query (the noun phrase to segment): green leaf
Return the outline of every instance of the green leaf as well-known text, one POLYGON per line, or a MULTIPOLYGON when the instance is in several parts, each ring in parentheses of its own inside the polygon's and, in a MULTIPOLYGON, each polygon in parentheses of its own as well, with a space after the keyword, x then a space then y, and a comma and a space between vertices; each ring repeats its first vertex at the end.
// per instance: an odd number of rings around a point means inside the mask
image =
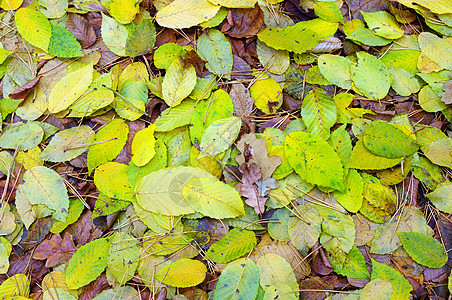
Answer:
POLYGON ((413 288, 407 279, 400 273, 394 269, 384 264, 378 262, 372 259, 372 267, 371 280, 379 278, 389 281, 393 287, 392 291, 391 300, 406 299, 410 299, 410 292, 413 288))
POLYGON ((288 285, 294 290, 298 290, 299 288, 295 275, 290 264, 282 257, 276 254, 267 254, 260 257, 257 262, 257 265, 259 269, 260 283, 261 287, 266 288, 272 285, 279 283, 283 283, 288 285))
POLYGON ((193 178, 198 177, 206 177, 215 178, 211 174, 206 171, 197 168, 189 167, 176 167, 174 168, 167 168, 152 172, 140 179, 135 186, 135 192, 138 204, 144 209, 158 214, 178 216, 178 215, 194 213, 195 211, 182 196, 183 187, 193 178))
POLYGON ((357 108, 353 108, 349 107, 355 96, 351 94, 347 93, 336 94, 333 98, 336 104, 337 110, 337 123, 349 124, 353 123, 353 119, 360 118, 365 114, 373 114, 375 113, 368 109, 357 108))
POLYGON ((132 23, 132 26, 127 28, 129 32, 127 38, 125 47, 127 56, 134 57, 150 53, 155 45, 156 35, 155 27, 149 14, 150 13, 144 13, 143 19, 140 23, 136 25, 132 23))
POLYGON ((255 247, 257 243, 256 237, 253 231, 248 230, 244 229, 234 228, 218 241, 213 244, 206 253, 207 257, 211 260, 217 263, 226 263, 236 259, 244 255, 249 253, 255 247))
POLYGON ((109 17, 102 13, 102 18, 101 33, 103 41, 108 48, 115 54, 119 56, 126 56, 126 46, 127 42, 128 32, 125 26, 121 24, 114 19, 109 17))
POLYGON ((343 181, 343 168, 339 157, 328 143, 320 137, 310 133, 300 132, 294 132, 285 138, 285 154, 291 165, 301 178, 310 183, 339 190, 343 190, 344 186, 343 181))
POLYGON ((70 292, 66 291, 61 288, 57 287, 52 287, 52 288, 45 290, 42 299, 45 300, 52 300, 56 298, 60 300, 76 300, 76 299, 70 292))
POLYGON ((427 158, 434 163, 441 166, 452 168, 452 138, 444 138, 435 141, 430 144, 425 148, 424 153, 427 158))
POLYGON ((372 100, 378 100, 384 98, 388 93, 390 86, 390 74, 389 69, 373 56, 365 52, 361 51, 356 53, 358 60, 356 66, 352 65, 351 67, 352 79, 356 88, 368 98, 372 100))
POLYGON ((423 110, 427 111, 428 112, 438 112, 447 109, 447 105, 442 101, 441 102, 441 97, 438 96, 431 87, 431 86, 426 85, 428 86, 423 86, 419 93, 418 94, 418 98, 419 104, 423 110))
POLYGON ((198 212, 206 216, 217 219, 230 218, 245 214, 243 203, 239 194, 234 188, 215 179, 209 178, 192 178, 183 189, 183 195, 188 204, 198 212))
POLYGON ((80 44, 75 37, 70 31, 65 28, 58 26, 52 26, 52 34, 48 49, 49 54, 59 57, 65 58, 82 57, 83 55, 82 49, 80 44))
POLYGON ((265 293, 262 299, 265 300, 279 299, 282 300, 295 300, 299 299, 299 296, 297 292, 295 292, 294 288, 293 288, 287 284, 282 282, 281 282, 271 285, 266 288, 265 289, 265 293))
POLYGON ((314 4, 313 8, 316 15, 320 18, 326 21, 332 22, 336 22, 344 24, 344 19, 341 12, 339 7, 334 3, 330 2, 318 2, 314 4))
POLYGON ((419 34, 418 42, 422 52, 429 58, 435 62, 441 67, 445 69, 452 70, 452 45, 445 40, 431 33, 427 32, 423 32, 419 34))
POLYGON ((259 271, 255 263, 250 259, 238 259, 228 264, 219 277, 213 295, 213 300, 234 299, 255 299, 256 297, 259 285, 259 271))
POLYGON ((336 123, 337 115, 336 106, 334 100, 321 90, 317 88, 315 88, 307 94, 303 100, 301 108, 301 114, 303 121, 306 125, 309 132, 321 137, 325 140, 329 139, 330 135, 330 128, 336 123))
POLYGON ((388 158, 380 156, 375 155, 364 146, 363 138, 356 143, 354 148, 353 148, 348 166, 350 168, 362 169, 367 170, 377 170, 386 169, 394 166, 400 163, 403 158, 402 157, 396 158, 388 158))
POLYGON ((180 56, 185 56, 186 52, 180 45, 173 43, 166 43, 158 47, 154 54, 154 66, 160 69, 166 69, 170 66, 173 61, 177 60, 180 56))
POLYGON ((370 124, 370 125, 364 132, 363 140, 366 148, 376 155, 388 158, 397 158, 411 155, 417 151, 418 147, 415 139, 409 136, 396 126, 381 120, 376 120, 370 124))
POLYGON ((397 68, 401 68, 407 70, 412 76, 418 72, 417 63, 421 52, 417 50, 407 49, 408 50, 402 49, 404 50, 396 50, 388 52, 385 56, 380 57, 380 61, 387 66, 390 67, 391 65, 397 68))
POLYGON ((426 158, 415 154, 413 157, 415 158, 412 163, 413 169, 413 175, 423 183, 427 186, 428 189, 432 190, 436 189, 437 185, 446 181, 440 171, 440 167, 432 163, 426 158))
POLYGON ((320 71, 324 77, 334 84, 344 89, 350 89, 352 86, 351 71, 352 61, 347 58, 341 56, 328 54, 325 54, 318 57, 318 64, 320 71))
POLYGON ((110 240, 105 238, 100 238, 86 244, 81 247, 73 254, 66 267, 66 284, 71 289, 77 289, 88 284, 92 281, 99 277, 106 267, 108 254, 110 247, 110 240))
POLYGON ((215 121, 225 118, 232 117, 234 110, 234 106, 232 101, 229 95, 223 90, 219 89, 220 90, 215 91, 207 101, 199 101, 195 109, 191 122, 192 126, 190 128, 190 135, 192 143, 195 143, 196 138, 200 143, 206 129, 215 121))
POLYGON ((140 255, 138 245, 138 241, 131 236, 123 232, 117 232, 111 236, 111 245, 108 256, 107 261, 107 267, 108 269, 119 284, 122 285, 131 279, 132 279, 138 266, 138 259, 140 255))
POLYGON ((97 131, 92 142, 92 144, 89 148, 87 156, 87 160, 88 172, 91 173, 95 168, 104 163, 115 159, 120 153, 124 147, 127 141, 129 130, 129 128, 123 119, 114 119, 97 131))
POLYGON ((129 183, 128 176, 128 166, 117 162, 107 162, 98 167, 95 172, 94 177, 94 182, 98 190, 102 193, 111 198, 122 200, 130 200, 133 196, 129 183))
POLYGON ((232 71, 233 61, 232 50, 231 45, 229 41, 222 32, 216 29, 210 29, 207 33, 203 33, 198 40, 197 47, 197 53, 201 59, 207 61, 206 68, 211 72, 221 77, 226 77, 224 78, 230 79, 230 74, 227 74, 232 71))
POLYGON ((206 0, 176 0, 159 10, 155 17, 158 24, 163 27, 182 29, 180 28, 188 28, 197 25, 214 17, 220 8, 220 6, 215 5, 206 0))
POLYGON ((206 276, 207 269, 205 265, 201 262, 196 260, 187 259, 183 258, 171 263, 163 268, 155 274, 155 278, 160 281, 164 284, 171 286, 178 287, 188 287, 195 286, 203 282, 206 276))
POLYGON ((22 37, 28 42, 34 46, 38 47, 47 52, 50 41, 52 34, 52 27, 48 19, 40 12, 33 9, 29 7, 23 7, 17 10, 14 17, 17 29, 22 37))
POLYGON ((174 107, 170 107, 164 111, 162 113, 157 119, 154 123, 156 126, 155 132, 167 132, 179 127, 189 124, 192 118, 194 112, 196 108, 196 101, 187 99, 180 104, 174 107))
POLYGON ((374 279, 367 283, 363 289, 361 295, 360 293, 359 299, 368 299, 383 300, 387 300, 391 299, 391 295, 393 290, 393 288, 390 282, 386 280, 378 278, 374 279))
POLYGON ((302 21, 295 24, 295 25, 284 28, 266 28, 258 33, 258 38, 268 46, 277 50, 286 50, 300 54, 314 48, 320 41, 325 39, 329 36, 333 36, 337 30, 338 26, 338 23, 327 22, 319 18, 308 21, 302 21))
POLYGON ((168 105, 172 107, 179 105, 184 99, 190 95, 196 84, 196 72, 194 67, 190 64, 186 65, 181 59, 175 59, 168 68, 165 76, 162 83, 162 92, 163 98, 168 105))
POLYGON ((283 101, 283 97, 282 90, 279 84, 272 78, 266 78, 268 79, 258 80, 250 87, 251 98, 252 96, 255 100, 255 106, 267 114, 274 113, 281 107, 283 101))
POLYGON ((49 98, 48 108, 51 113, 57 113, 66 109, 75 102, 78 98, 84 94, 92 83, 93 75, 93 66, 90 64, 68 74, 59 80, 57 84, 53 88, 50 93, 49 98))
POLYGON ((297 211, 302 218, 297 217, 290 220, 288 224, 288 232, 290 240, 294 247, 301 251, 305 253, 316 244, 320 235, 321 231, 321 219, 317 210, 312 204, 305 204, 297 206, 297 211), (301 231, 304 234, 300 234, 301 231))
POLYGON ((132 143, 131 147, 132 153, 132 159, 133 163, 137 166, 143 166, 147 164, 154 156, 156 152, 155 151, 155 145, 156 141, 154 137, 154 133, 156 126, 152 124, 147 127, 137 132, 134 137, 132 143))
POLYGON ((452 202, 450 201, 452 194, 452 183, 449 182, 441 185, 438 185, 434 191, 429 193, 425 195, 440 211, 447 213, 452 213, 452 202))
POLYGON ((398 235, 401 241, 404 248, 413 259, 413 260, 422 265, 431 268, 437 269, 442 267, 447 263, 448 257, 443 246, 439 241, 432 237, 428 235, 416 232, 397 232, 398 235))
POLYGON ((63 180, 59 174, 53 170, 43 166, 36 166, 26 171, 23 178, 24 178, 23 191, 28 201, 32 204, 41 204, 46 206, 51 209, 53 215, 56 220, 64 222, 68 216, 69 200, 66 187, 63 180))
POLYGON ((197 159, 208 156, 214 156, 226 150, 233 144, 237 137, 240 131, 241 125, 241 119, 237 117, 233 116, 231 117, 217 120, 212 123, 205 131, 200 144, 201 151, 197 159))
POLYGON ((0 147, 6 149, 15 149, 19 147, 20 150, 28 150, 35 147, 42 141, 44 134, 43 129, 35 122, 30 122, 26 123, 16 123, 12 124, 6 128, 0 137, 0 147))
POLYGON ((363 204, 360 211, 363 215, 372 221, 378 223, 383 223, 387 221, 395 211, 397 202, 396 194, 387 186, 381 184, 379 179, 373 176, 368 174, 362 173, 363 180, 364 184, 364 193, 363 191, 364 199, 363 204))
POLYGON ((40 158, 42 160, 54 162, 61 162, 68 161, 80 155, 87 150, 91 143, 94 138, 95 133, 88 125, 83 125, 79 127, 73 127, 56 133, 44 151, 41 153, 40 158))
POLYGON ((396 20, 392 15, 385 11, 380 11, 367 13, 362 11, 362 14, 370 30, 378 36, 388 39, 397 39, 403 36, 404 30, 400 28, 396 20))

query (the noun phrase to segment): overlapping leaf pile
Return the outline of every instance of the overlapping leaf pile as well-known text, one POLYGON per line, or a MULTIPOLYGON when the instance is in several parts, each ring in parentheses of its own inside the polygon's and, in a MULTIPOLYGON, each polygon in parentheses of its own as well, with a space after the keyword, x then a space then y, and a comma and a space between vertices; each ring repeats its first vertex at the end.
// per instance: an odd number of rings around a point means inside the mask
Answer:
POLYGON ((451 247, 452 141, 452 5, 446 0, 355 1, 305 0, 182 0, 166 1, 104 0, 100 1, 2 0, 1 4, 0 73, 2 78, 0 164, 2 194, 0 217, 0 299, 317 299, 406 299, 433 294, 446 298, 448 291, 436 288, 447 283, 450 270, 448 254, 451 247))

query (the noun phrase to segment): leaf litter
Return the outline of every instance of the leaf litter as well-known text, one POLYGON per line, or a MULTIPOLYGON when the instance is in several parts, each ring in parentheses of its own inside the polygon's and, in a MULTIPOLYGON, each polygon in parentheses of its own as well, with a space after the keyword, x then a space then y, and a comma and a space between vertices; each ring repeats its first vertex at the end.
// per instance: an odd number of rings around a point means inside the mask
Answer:
POLYGON ((447 300, 452 289, 449 255, 451 244, 452 110, 452 11, 449 0, 428 1, 278 0, 70 1, 1 1, 0 73, 2 96, 0 100, 0 299, 370 299, 422 299, 434 297, 447 300))

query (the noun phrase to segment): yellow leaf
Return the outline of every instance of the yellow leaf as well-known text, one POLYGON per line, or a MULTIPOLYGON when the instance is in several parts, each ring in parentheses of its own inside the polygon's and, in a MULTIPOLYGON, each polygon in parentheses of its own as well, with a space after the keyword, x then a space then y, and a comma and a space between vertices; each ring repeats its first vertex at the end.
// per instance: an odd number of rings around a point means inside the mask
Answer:
POLYGON ((206 0, 176 0, 171 3, 160 10, 158 12, 155 17, 158 24, 163 27, 174 28, 188 28, 197 25, 214 17, 220 8, 220 6, 212 4, 212 3, 206 0))
MULTIPOLYGON (((18 9, 15 15, 15 20, 16 26, 19 32, 24 39, 32 45, 42 49, 42 50, 47 51, 52 33, 50 21, 40 12, 28 7, 18 9)), ((1 3, 5 2, 5 0, 1 3)))
POLYGON ((255 0, 208 0, 212 3, 216 5, 220 5, 225 7, 234 8, 253 8, 257 1, 255 0))
POLYGON ((155 145, 156 141, 153 135, 156 128, 156 124, 151 124, 150 126, 144 129, 137 132, 132 142, 132 146, 131 146, 133 157, 132 155, 132 160, 136 166, 143 166, 147 164, 154 156, 156 152, 155 151, 155 145))
POLYGON ((201 262, 196 260, 186 259, 181 259, 174 262, 160 270, 155 276, 158 280, 165 284, 176 287, 189 287, 197 285, 204 281, 206 275, 207 269, 205 265, 201 262))
POLYGON ((255 104, 259 109, 268 114, 273 113, 282 105, 283 96, 281 86, 272 78, 268 78, 266 79, 257 81, 251 86, 250 91, 251 95, 255 100, 255 104))
POLYGON ((44 164, 44 160, 40 160, 41 149, 37 146, 33 148, 32 148, 27 151, 19 151, 15 159, 15 162, 21 164, 26 170, 32 168, 36 166, 41 166, 44 164))
POLYGON ((131 22, 134 18, 139 9, 139 5, 141 1, 129 0, 113 0, 110 4, 110 8, 109 12, 119 23, 123 24, 127 24, 131 22))
POLYGON ((52 113, 57 113, 68 108, 72 104, 85 92, 86 92, 92 81, 93 75, 93 69, 92 65, 88 65, 84 67, 66 75, 57 83, 50 93, 49 98, 49 111, 52 113))
POLYGON ((15 274, 9 278, 4 281, 0 286, 0 294, 3 298, 1 299, 6 299, 9 297, 17 296, 21 296, 28 297, 30 292, 30 283, 26 275, 24 274, 15 274))
POLYGON ((24 0, 2 0, 0 4, 0 8, 1 8, 8 11, 12 10, 16 10, 17 9, 22 5, 23 1, 24 0))

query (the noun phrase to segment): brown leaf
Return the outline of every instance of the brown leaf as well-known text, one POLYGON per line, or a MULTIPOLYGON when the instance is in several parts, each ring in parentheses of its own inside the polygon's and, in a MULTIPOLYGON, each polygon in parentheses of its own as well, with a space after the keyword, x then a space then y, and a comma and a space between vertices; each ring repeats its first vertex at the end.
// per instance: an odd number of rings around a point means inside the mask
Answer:
POLYGON ((260 166, 263 180, 269 178, 277 167, 281 164, 281 158, 275 155, 270 157, 267 155, 266 140, 263 138, 257 139, 254 134, 244 134, 240 140, 237 144, 237 148, 243 153, 236 157, 236 161, 241 165, 245 162, 244 152, 245 154, 245 143, 249 145, 252 148, 253 158, 245 161, 251 163, 256 163, 260 166))
POLYGON ((146 125, 143 121, 139 120, 138 120, 133 121, 128 123, 129 130, 128 139, 125 146, 118 156, 114 161, 117 162, 127 164, 130 162, 132 156, 132 152, 131 147, 132 141, 136 133, 146 127, 146 125))
POLYGON ((353 19, 358 18, 362 20, 363 20, 363 18, 360 11, 369 12, 385 11, 388 7, 385 0, 345 0, 348 5, 353 17, 353 19))
POLYGON ((8 97, 12 99, 18 100, 19 99, 25 99, 25 98, 33 88, 37 85, 40 80, 41 77, 36 77, 28 82, 24 85, 18 88, 14 91, 9 94, 8 97))
POLYGON ((262 27, 264 23, 264 17, 263 13, 257 4, 253 9, 248 9, 240 8, 230 9, 227 16, 227 22, 225 22, 220 26, 220 30, 224 33, 233 37, 239 38, 252 36, 257 34, 262 27))
POLYGON ((10 267, 7 273, 0 275, 0 284, 5 280, 10 277, 16 274, 27 274, 30 281, 31 287, 37 283, 41 283, 44 276, 50 271, 45 266, 44 261, 37 260, 32 257, 31 252, 21 256, 12 255, 10 262, 10 267))
POLYGON ((94 49, 100 52, 101 56, 99 63, 100 66, 104 66, 109 65, 118 59, 119 59, 119 56, 118 56, 109 50, 108 48, 104 43, 102 39, 98 39, 90 48, 90 49, 94 49))
POLYGON ((88 300, 92 299, 97 295, 101 293, 102 291, 110 288, 106 275, 103 272, 96 280, 90 283, 89 284, 82 288, 82 291, 79 297, 80 300, 88 300))
POLYGON ((79 43, 81 44, 82 48, 86 48, 94 44, 96 40, 96 35, 92 27, 86 19, 82 16, 77 14, 69 13, 67 18, 66 27, 69 31, 73 33, 79 43))
POLYGON ((76 222, 68 226, 69 227, 65 230, 72 235, 74 240, 77 245, 83 245, 92 240, 93 240, 93 233, 95 229, 93 222, 91 218, 92 212, 88 210, 82 214, 76 222))
POLYGON ((300 299, 313 300, 327 299, 326 298, 327 294, 327 292, 320 292, 323 290, 331 290, 333 287, 323 278, 315 277, 311 277, 313 278, 308 278, 300 282, 300 290, 308 290, 306 291, 300 292, 300 299))
POLYGON ((68 261, 72 256, 75 251, 75 247, 74 243, 70 234, 66 233, 63 240, 59 234, 54 234, 50 240, 45 240, 40 243, 36 249, 33 254, 33 258, 40 260, 44 260, 47 259, 45 266, 49 268, 57 266, 68 261))
POLYGON ((20 246, 20 250, 26 251, 31 249, 40 243, 47 235, 50 231, 50 229, 53 223, 53 217, 47 217, 38 219, 32 224, 28 230, 24 229, 24 234, 23 232, 22 238, 19 244, 20 246))
POLYGON ((444 83, 442 88, 444 92, 442 95, 441 100, 442 101, 446 104, 452 104, 452 80, 450 80, 444 83))
POLYGON ((253 110, 254 98, 251 97, 249 91, 243 84, 239 83, 233 83, 231 87, 229 94, 234 106, 234 115, 241 118, 250 114, 253 110))
POLYGON ((334 269, 328 259, 322 247, 319 247, 320 245, 318 241, 315 246, 312 248, 314 249, 313 254, 313 272, 320 275, 327 275, 334 271, 334 269))

